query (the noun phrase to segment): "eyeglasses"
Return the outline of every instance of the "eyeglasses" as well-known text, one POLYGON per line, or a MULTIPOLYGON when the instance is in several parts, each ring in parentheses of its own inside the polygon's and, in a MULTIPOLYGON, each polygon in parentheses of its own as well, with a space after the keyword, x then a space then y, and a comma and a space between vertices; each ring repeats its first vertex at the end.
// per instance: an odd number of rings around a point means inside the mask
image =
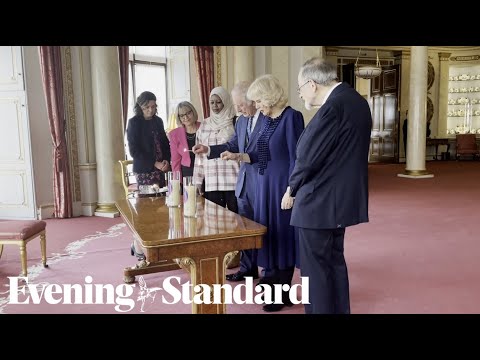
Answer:
POLYGON ((190 116, 193 112, 191 109, 190 111, 189 111, 184 114, 180 114, 178 115, 180 119, 185 119, 190 116))
POLYGON ((308 83, 311 79, 308 80, 303 84, 301 86, 297 86, 297 93, 300 93, 300 89, 308 83))

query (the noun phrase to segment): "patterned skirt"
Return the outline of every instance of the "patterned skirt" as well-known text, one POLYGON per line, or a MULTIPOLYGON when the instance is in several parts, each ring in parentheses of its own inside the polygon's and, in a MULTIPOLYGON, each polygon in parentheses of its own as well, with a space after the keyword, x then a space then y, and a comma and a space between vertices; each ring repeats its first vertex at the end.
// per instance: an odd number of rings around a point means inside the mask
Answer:
POLYGON ((138 186, 139 185, 149 185, 158 184, 159 187, 164 187, 166 183, 165 180, 165 173, 159 170, 154 170, 153 172, 147 173, 139 173, 135 174, 138 186))

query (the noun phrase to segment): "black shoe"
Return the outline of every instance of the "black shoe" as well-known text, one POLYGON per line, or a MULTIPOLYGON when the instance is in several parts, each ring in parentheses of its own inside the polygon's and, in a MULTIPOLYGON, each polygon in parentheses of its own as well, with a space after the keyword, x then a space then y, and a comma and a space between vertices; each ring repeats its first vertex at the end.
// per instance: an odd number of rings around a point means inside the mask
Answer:
POLYGON ((239 271, 237 272, 232 274, 226 275, 226 280, 234 282, 242 281, 245 280, 245 277, 253 277, 253 279, 257 279, 258 277, 258 272, 255 274, 250 274, 246 272, 243 272, 239 271))
POLYGON ((267 304, 262 307, 263 311, 268 312, 275 312, 279 311, 284 308, 283 307, 287 306, 289 307, 293 306, 293 304, 290 300, 287 294, 281 297, 283 302, 282 304, 277 304, 273 303, 271 304, 267 304))
POLYGON ((134 244, 132 244, 131 247, 131 254, 132 256, 136 256, 138 260, 139 261, 146 260, 146 258, 144 254, 142 253, 137 253, 135 250, 134 244))

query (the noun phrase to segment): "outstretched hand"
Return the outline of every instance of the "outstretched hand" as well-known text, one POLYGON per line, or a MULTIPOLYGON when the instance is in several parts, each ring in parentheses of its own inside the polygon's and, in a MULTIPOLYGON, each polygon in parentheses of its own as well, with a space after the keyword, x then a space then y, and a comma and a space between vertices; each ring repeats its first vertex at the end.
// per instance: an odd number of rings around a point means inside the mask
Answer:
POLYGON ((225 151, 221 153, 220 156, 222 160, 231 160, 238 161, 239 159, 239 155, 241 155, 237 153, 233 153, 229 151, 225 151))
POLYGON ((208 151, 208 147, 204 145, 200 144, 195 144, 192 148, 193 153, 197 155, 202 154, 206 154, 208 151))

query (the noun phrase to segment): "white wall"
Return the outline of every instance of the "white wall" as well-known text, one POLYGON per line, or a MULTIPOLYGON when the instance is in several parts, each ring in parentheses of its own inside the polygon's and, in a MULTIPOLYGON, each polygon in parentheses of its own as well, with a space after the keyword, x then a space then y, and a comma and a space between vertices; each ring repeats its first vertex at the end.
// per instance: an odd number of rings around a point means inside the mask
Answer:
POLYGON ((27 106, 29 115, 34 178, 36 203, 37 209, 41 209, 41 218, 51 217, 53 210, 53 173, 52 150, 52 141, 48 118, 44 93, 42 83, 39 61, 38 46, 24 46, 25 66, 25 76, 27 99, 27 106))

